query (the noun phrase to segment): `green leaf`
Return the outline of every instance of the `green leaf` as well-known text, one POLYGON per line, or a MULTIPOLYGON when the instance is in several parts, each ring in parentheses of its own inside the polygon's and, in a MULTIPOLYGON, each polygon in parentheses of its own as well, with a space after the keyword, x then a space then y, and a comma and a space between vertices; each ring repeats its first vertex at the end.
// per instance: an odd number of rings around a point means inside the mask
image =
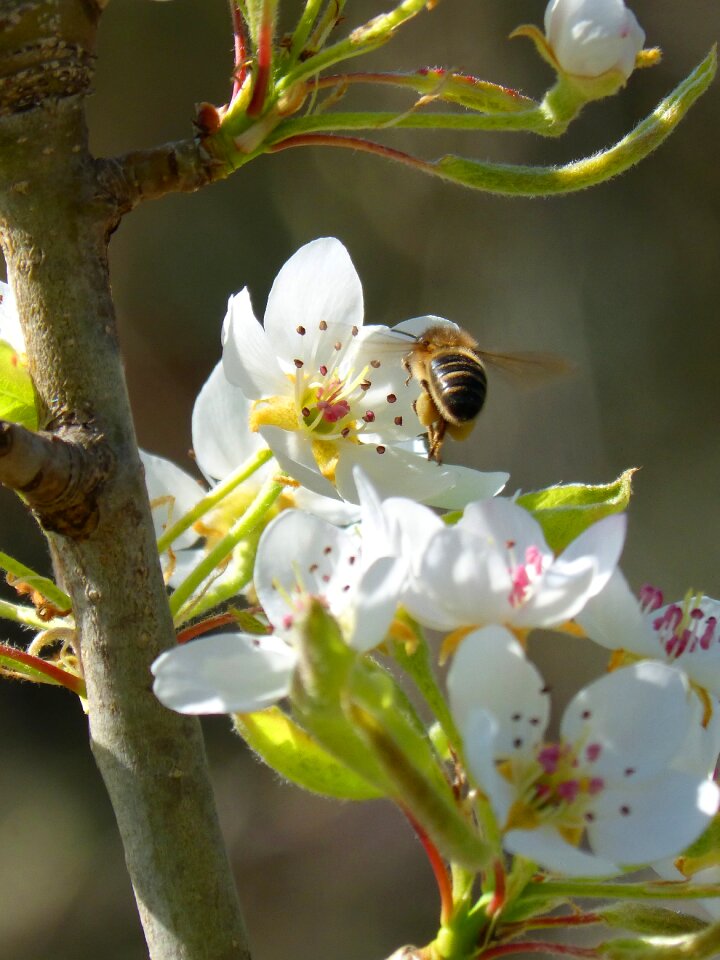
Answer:
POLYGON ((517 500, 518 504, 528 510, 540 524, 550 548, 557 553, 561 551, 589 526, 606 516, 625 510, 630 500, 632 476, 637 471, 633 468, 626 471, 615 481, 609 484, 593 485, 575 484, 559 485, 542 490, 521 495, 517 500))
POLYGON ((707 922, 671 909, 644 904, 630 903, 620 903, 596 910, 609 926, 646 935, 673 937, 702 930, 708 926, 707 922))
POLYGON ((261 759, 286 779, 309 791, 337 799, 348 800, 367 800, 383 796, 381 792, 330 754, 278 707, 272 707, 263 711, 247 714, 236 714, 233 718, 236 730, 261 759))
POLYGON ((0 418, 19 424, 34 431, 38 428, 38 416, 35 392, 32 380, 25 365, 20 358, 16 350, 4 341, 0 341, 0 418))

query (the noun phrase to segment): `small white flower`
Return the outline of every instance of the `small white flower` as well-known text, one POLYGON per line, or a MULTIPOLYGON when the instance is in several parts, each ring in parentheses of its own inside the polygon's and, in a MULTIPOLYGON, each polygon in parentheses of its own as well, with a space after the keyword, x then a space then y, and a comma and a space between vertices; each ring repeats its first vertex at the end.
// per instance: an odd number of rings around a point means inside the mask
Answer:
POLYGON ((720 602, 708 597, 689 594, 681 601, 665 605, 661 591, 649 586, 642 587, 639 600, 634 597, 622 573, 617 569, 602 592, 587 603, 577 620, 591 639, 610 649, 624 650, 638 656, 662 660, 679 666, 694 683, 720 698, 720 602))
POLYGON ((334 238, 320 238, 300 248, 281 269, 269 294, 263 326, 255 319, 247 289, 230 299, 223 329, 223 363, 228 379, 253 401, 250 422, 269 445, 283 470, 312 492, 358 502, 352 469, 359 465, 385 495, 400 491, 419 500, 441 506, 459 506, 460 486, 464 495, 471 475, 485 491, 475 488, 474 497, 488 494, 485 476, 474 471, 461 471, 431 463, 411 445, 420 427, 412 406, 419 393, 418 384, 406 382, 398 337, 383 336, 387 328, 363 326, 363 298, 360 280, 344 246, 334 238))
MULTIPOLYGON (((250 404, 241 391, 226 380, 222 364, 218 363, 199 393, 192 413, 192 437, 196 463, 211 486, 225 479, 244 463, 267 446, 260 436, 251 432, 247 426, 250 404)), ((207 553, 228 531, 233 522, 246 510, 267 478, 279 469, 274 461, 269 461, 226 497, 172 544, 172 561, 165 555, 163 561, 165 569, 171 571, 168 582, 176 587, 207 553)), ((197 503, 206 492, 193 477, 166 459, 141 451, 156 533, 158 538, 197 503)), ((281 507, 300 507, 339 525, 356 522, 361 512, 358 507, 333 498, 324 497, 302 488, 288 489, 281 497, 281 507)), ((234 565, 230 564, 215 582, 217 587, 225 577, 235 577, 234 565)), ((241 553, 245 550, 242 542, 235 551, 241 553)))
POLYGON ((297 617, 306 611, 309 597, 318 597, 336 618, 348 644, 362 654, 382 641, 395 612, 402 577, 400 568, 391 557, 364 562, 357 532, 339 528, 320 518, 295 510, 284 512, 268 525, 259 542, 255 571, 256 593, 274 632, 272 636, 261 637, 238 633, 203 638, 162 654, 152 665, 155 695, 168 707, 182 713, 218 713, 249 712, 262 709, 288 694, 298 655, 292 640, 297 617))
POLYGON ((592 525, 556 557, 546 544, 540 525, 527 511, 509 500, 499 498, 469 504, 457 525, 442 528, 430 540, 421 562, 420 576, 425 592, 423 607, 410 611, 427 626, 444 630, 497 623, 521 629, 548 628, 559 625, 579 612, 588 600, 605 586, 618 561, 625 535, 625 518, 622 514, 609 516, 592 525))
POLYGON ((585 77, 597 77, 610 71, 618 71, 627 80, 634 68, 637 54, 643 47, 645 35, 632 12, 626 8, 623 0, 551 0, 545 11, 545 33, 547 41, 560 67, 568 74, 585 77))
POLYGON ((0 281, 0 340, 7 343, 20 354, 24 354, 26 346, 12 289, 8 284, 0 281))
POLYGON ((544 741, 550 708, 542 678, 508 630, 490 626, 468 636, 454 659, 448 675, 449 700, 463 740, 467 762, 474 780, 488 795, 503 832, 505 849, 534 861, 549 870, 571 875, 604 876, 679 853, 697 838, 717 811, 720 793, 709 772, 717 757, 720 723, 704 730, 698 721, 700 709, 683 672, 664 664, 645 662, 607 674, 579 692, 565 710, 557 743, 544 741))

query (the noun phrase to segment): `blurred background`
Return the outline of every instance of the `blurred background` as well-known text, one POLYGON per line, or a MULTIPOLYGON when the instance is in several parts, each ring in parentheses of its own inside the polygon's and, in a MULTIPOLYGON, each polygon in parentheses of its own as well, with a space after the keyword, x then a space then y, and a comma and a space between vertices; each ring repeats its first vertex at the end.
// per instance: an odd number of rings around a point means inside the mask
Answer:
MULTIPOLYGON (((278 267, 304 242, 326 234, 344 241, 363 280, 368 320, 389 325, 416 314, 437 313, 466 326, 488 349, 553 351, 573 360, 579 373, 529 394, 493 379, 488 404, 470 443, 446 446, 446 460, 511 472, 510 492, 562 481, 607 482, 628 466, 639 466, 623 567, 635 588, 649 580, 675 599, 690 586, 720 596, 720 472, 718 362, 720 343, 720 165, 717 161, 720 87, 715 85, 657 154, 617 181, 559 200, 508 200, 467 192, 350 151, 288 151, 259 161, 196 196, 174 196, 146 205, 128 217, 112 241, 110 266, 140 444, 191 469, 188 453, 193 399, 220 355, 220 328, 228 295, 248 284, 259 316, 278 267)), ((282 784, 251 758, 220 717, 205 724, 218 801, 257 960, 381 959, 403 942, 422 943, 432 936, 438 909, 432 876, 416 841, 398 813, 382 802, 340 806, 282 784)), ((79 705, 64 691, 5 682, 0 689, 3 758, 0 781, 0 960, 139 960, 146 955, 111 811, 88 749, 86 722, 79 705)), ((103 18, 95 95, 88 105, 92 147, 101 156, 188 136, 195 102, 225 103, 229 92, 231 33, 223 0, 176 0, 168 4, 113 0, 103 18)), ((652 44, 663 46, 663 64, 633 76, 626 92, 589 108, 561 141, 547 142, 527 136, 396 132, 388 142, 433 157, 448 152, 518 163, 563 163, 609 145, 631 128, 703 57, 720 32, 720 7, 700 0, 677 4, 638 0, 632 5, 652 44)), ((527 41, 505 39, 520 22, 542 22, 541 0, 447 0, 410 24, 364 68, 405 69, 442 63, 540 96, 552 77, 527 41)), ((556 690, 568 693, 602 669, 602 652, 547 636, 534 639, 530 648, 556 690)), ((47 570, 43 543, 13 497, 0 489, 0 548, 47 570)), ((385 8, 378 2, 351 0, 343 32, 385 8)), ((409 105, 409 100, 365 89, 362 109, 409 105)))

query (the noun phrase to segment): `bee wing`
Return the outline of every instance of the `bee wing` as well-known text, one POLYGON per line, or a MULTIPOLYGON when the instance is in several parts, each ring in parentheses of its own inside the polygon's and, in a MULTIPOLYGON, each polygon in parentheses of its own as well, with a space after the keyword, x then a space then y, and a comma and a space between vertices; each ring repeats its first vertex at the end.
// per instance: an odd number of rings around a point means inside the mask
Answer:
POLYGON ((575 371, 575 366, 567 359, 557 355, 531 351, 523 352, 499 353, 477 349, 476 354, 482 362, 504 374, 528 385, 532 385, 555 377, 568 375, 575 371))
POLYGON ((362 330, 363 339, 389 353, 395 353, 400 357, 408 353, 425 331, 432 327, 447 326, 457 331, 461 329, 457 324, 433 315, 426 315, 406 320, 391 328, 379 325, 366 325, 362 330))

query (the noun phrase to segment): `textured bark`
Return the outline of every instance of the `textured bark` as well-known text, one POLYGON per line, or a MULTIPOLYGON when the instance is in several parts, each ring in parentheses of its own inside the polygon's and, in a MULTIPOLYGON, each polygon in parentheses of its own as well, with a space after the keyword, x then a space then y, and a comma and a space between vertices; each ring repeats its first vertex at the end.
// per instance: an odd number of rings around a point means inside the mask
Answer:
POLYGON ((0 237, 25 330, 31 372, 46 413, 47 441, 60 436, 77 445, 84 468, 103 476, 94 496, 92 526, 48 535, 61 585, 72 597, 88 694, 91 745, 114 807, 152 960, 236 960, 247 956, 240 911, 215 812, 198 722, 163 709, 151 693, 150 662, 175 642, 124 382, 108 276, 107 242, 127 201, 109 191, 105 164, 96 162, 88 152, 83 105, 89 82, 98 7, 87 0, 0 0, 0 237))

